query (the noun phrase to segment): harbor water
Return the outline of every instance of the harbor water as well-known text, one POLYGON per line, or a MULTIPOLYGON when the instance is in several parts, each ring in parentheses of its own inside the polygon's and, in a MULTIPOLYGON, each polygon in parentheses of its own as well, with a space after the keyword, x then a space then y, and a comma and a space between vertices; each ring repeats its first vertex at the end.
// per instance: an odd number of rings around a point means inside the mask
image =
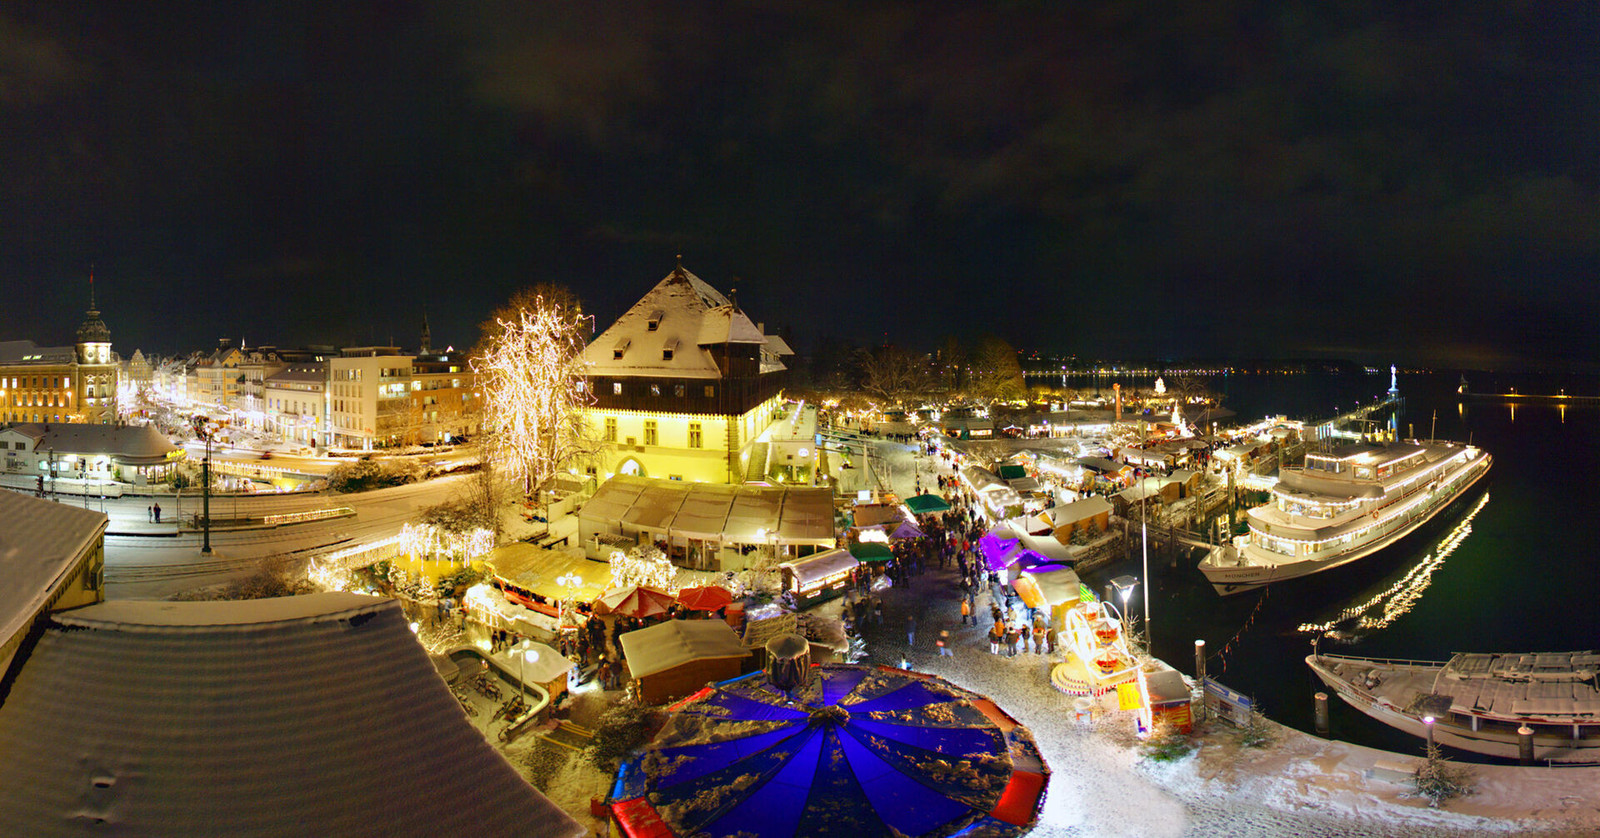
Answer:
MULTIPOLYGON (((1229 599, 1217 596, 1195 567, 1196 554, 1180 560, 1176 568, 1154 561, 1151 602, 1155 654, 1192 672, 1194 640, 1205 639, 1209 653, 1208 673, 1233 689, 1251 696, 1271 718, 1303 730, 1313 730, 1314 694, 1321 687, 1303 661, 1317 635, 1325 652, 1376 657, 1442 660, 1457 652, 1573 651, 1600 648, 1600 591, 1596 587, 1595 477, 1600 474, 1600 403, 1510 402, 1459 398, 1460 371, 1399 376, 1403 406, 1397 420, 1399 435, 1469 441, 1482 446, 1496 458, 1490 474, 1451 507, 1404 540, 1352 565, 1229 599)), ((1270 414, 1325 416, 1383 396, 1389 375, 1235 375, 1205 381, 1244 422, 1270 414)), ((1333 700, 1331 737, 1409 754, 1420 751, 1421 741, 1369 719, 1337 699, 1333 700)), ((1467 372, 1472 391, 1600 395, 1600 378, 1514 375, 1467 372)), ((1092 574, 1087 581, 1099 587, 1110 576, 1141 573, 1137 559, 1092 574)), ((1466 761, 1486 759, 1455 751, 1450 755, 1466 761)), ((1149 385, 1134 379, 1123 387, 1149 385)), ((1132 613, 1141 611, 1136 594, 1132 613)))

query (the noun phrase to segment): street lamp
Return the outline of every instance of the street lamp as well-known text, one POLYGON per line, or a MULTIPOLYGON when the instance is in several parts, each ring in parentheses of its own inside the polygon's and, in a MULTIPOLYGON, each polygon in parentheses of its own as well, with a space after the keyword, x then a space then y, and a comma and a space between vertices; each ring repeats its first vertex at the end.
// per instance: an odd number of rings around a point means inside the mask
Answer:
POLYGON ((1431 715, 1425 715, 1422 720, 1424 724, 1427 745, 1430 752, 1434 745, 1434 729, 1435 717, 1431 715))
POLYGON ((1127 607, 1133 589, 1137 584, 1138 580, 1128 575, 1121 575, 1110 580, 1111 584, 1118 594, 1122 603, 1122 618, 1125 631, 1127 622, 1127 607))
POLYGON ((1144 618, 1146 626, 1145 634, 1148 642, 1152 637, 1151 626, 1151 617, 1149 604, 1150 576, 1148 560, 1148 534, 1147 530, 1148 516, 1148 477, 1141 477, 1140 495, 1141 513, 1141 533, 1144 588, 1143 592, 1144 618))
POLYGON ((210 555, 212 551, 210 543, 211 525, 209 513, 210 487, 210 467, 213 436, 208 426, 208 417, 201 415, 193 417, 192 422, 196 435, 205 442, 205 454, 202 471, 203 509, 202 515, 203 523, 203 539, 202 554, 210 555))

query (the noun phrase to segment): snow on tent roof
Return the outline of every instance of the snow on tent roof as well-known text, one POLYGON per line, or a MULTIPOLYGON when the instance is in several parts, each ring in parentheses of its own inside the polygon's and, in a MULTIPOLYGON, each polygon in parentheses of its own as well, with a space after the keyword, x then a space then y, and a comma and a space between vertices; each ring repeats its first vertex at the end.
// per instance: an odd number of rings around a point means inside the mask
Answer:
POLYGON ((828 488, 795 486, 724 486, 618 475, 605 482, 579 513, 581 520, 605 526, 608 522, 695 537, 757 544, 775 535, 780 541, 826 543, 833 541, 832 494, 828 488))
POLYGON ((782 539, 795 541, 806 540, 812 541, 832 538, 834 534, 832 497, 819 493, 807 493, 785 492, 778 534, 782 539))
POLYGON ((1076 572, 1070 569, 1061 569, 1050 572, 1023 571, 1027 576, 1032 579, 1048 604, 1053 605, 1079 600, 1081 594, 1080 579, 1076 572))
POLYGON ((0 643, 10 639, 44 608, 63 574, 105 531, 109 519, 104 513, 34 498, 17 492, 0 491, 0 643))
POLYGON ((582 835, 583 828, 526 783, 469 723, 408 627, 397 602, 344 592, 244 602, 112 602, 56 614, 16 676, 0 715, 0 822, 27 825, 30 836, 79 836, 98 829, 129 835, 339 835, 430 836, 457 834, 560 837, 582 835))
POLYGON ((642 678, 669 670, 694 660, 737 657, 744 657, 750 654, 742 645, 736 632, 723 620, 682 620, 672 619, 621 635, 619 639, 632 678, 642 678))
POLYGON ((849 551, 841 548, 825 551, 792 561, 782 563, 779 567, 789 567, 802 586, 816 580, 825 578, 839 571, 856 567, 860 564, 849 551))
POLYGON ((791 697, 757 675, 715 685, 683 703, 646 751, 647 772, 630 765, 620 770, 613 812, 630 836, 663 826, 676 835, 700 834, 764 836, 825 835, 950 835, 964 831, 1001 838, 1023 834, 1035 820, 1047 771, 1028 732, 995 710, 1003 725, 983 710, 987 700, 935 677, 886 668, 825 664, 812 670, 812 680, 791 697))

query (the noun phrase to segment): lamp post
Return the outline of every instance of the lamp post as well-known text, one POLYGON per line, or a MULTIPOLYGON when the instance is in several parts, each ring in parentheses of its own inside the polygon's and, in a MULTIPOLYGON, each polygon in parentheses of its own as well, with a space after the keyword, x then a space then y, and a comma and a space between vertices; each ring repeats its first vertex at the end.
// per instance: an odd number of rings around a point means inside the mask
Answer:
POLYGON ((211 555, 210 535, 211 527, 209 512, 210 488, 210 466, 212 447, 212 434, 208 426, 208 418, 200 414, 192 419, 196 435, 202 439, 205 445, 205 454, 202 466, 202 475, 203 507, 202 513, 203 539, 202 554, 211 555))
POLYGON ((1426 715, 1422 720, 1424 724, 1427 747, 1430 753, 1434 745, 1434 729, 1435 717, 1431 715, 1426 715))
POLYGON ((1127 623, 1127 607, 1133 588, 1137 585, 1137 581, 1133 576, 1123 575, 1111 579, 1111 584, 1118 594, 1122 603, 1122 618, 1124 631, 1126 631, 1127 623))
POLYGON ((1143 573, 1144 584, 1143 595, 1144 615, 1146 626, 1146 633, 1147 641, 1151 636, 1151 617, 1149 603, 1149 592, 1151 584, 1148 561, 1148 541, 1147 528, 1148 506, 1148 477, 1142 477, 1140 498, 1141 508, 1141 530, 1143 573))

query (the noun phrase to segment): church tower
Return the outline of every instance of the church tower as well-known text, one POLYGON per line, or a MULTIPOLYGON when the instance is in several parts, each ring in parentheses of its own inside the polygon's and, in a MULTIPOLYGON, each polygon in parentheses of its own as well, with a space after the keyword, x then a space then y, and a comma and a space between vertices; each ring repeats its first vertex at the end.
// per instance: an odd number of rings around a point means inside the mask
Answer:
POLYGON ((76 331, 77 380, 72 383, 79 409, 85 421, 96 424, 106 424, 115 421, 118 366, 111 350, 111 337, 95 303, 93 285, 93 276, 91 272, 90 281, 90 304, 84 320, 76 331))

